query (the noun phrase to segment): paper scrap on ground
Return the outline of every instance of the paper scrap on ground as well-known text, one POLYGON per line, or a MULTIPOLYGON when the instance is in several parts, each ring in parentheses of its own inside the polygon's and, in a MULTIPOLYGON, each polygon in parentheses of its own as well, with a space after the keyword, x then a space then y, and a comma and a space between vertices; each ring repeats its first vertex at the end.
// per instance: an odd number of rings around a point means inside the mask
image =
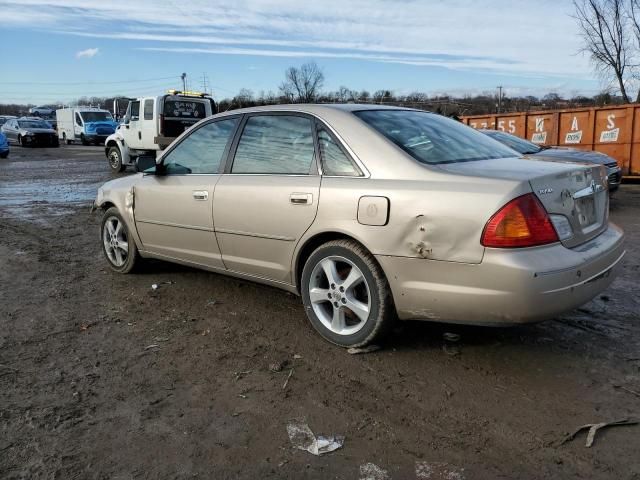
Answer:
POLYGON ((390 478, 387 471, 383 469, 372 463, 367 463, 360 466, 360 480, 389 480, 390 478))
POLYGON ((320 436, 316 437, 307 424, 301 423, 289 423, 287 426, 287 431, 291 442, 293 446, 299 449, 307 451, 317 456, 331 452, 342 447, 344 443, 344 436, 337 435, 328 437, 320 436))
POLYGON ((419 480, 464 480, 464 468, 462 468, 442 462, 416 462, 415 467, 416 478, 419 480))
POLYGON ((626 418, 620 420, 591 424, 582 425, 560 442, 560 445, 574 439, 579 432, 585 429, 588 429, 587 439, 585 445, 588 448, 592 446, 595 438, 596 433, 599 429, 607 427, 627 425, 635 425, 639 423, 639 420, 626 418))

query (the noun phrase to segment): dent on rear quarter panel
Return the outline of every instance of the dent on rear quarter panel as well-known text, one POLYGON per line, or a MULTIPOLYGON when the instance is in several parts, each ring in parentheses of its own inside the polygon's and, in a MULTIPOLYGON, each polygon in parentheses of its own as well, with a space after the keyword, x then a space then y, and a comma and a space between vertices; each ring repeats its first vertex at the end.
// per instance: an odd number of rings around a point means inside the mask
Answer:
POLYGON ((334 230, 346 233, 358 240, 374 255, 399 256, 468 263, 481 263, 484 249, 480 242, 481 233, 487 220, 507 201, 530 188, 520 182, 476 178, 472 179, 435 173, 435 180, 385 180, 370 178, 323 178, 319 204, 316 220, 305 236, 307 238, 321 232, 334 230), (372 226, 360 224, 357 219, 358 202, 362 196, 382 196, 388 198, 390 203, 389 222, 383 226, 372 226))

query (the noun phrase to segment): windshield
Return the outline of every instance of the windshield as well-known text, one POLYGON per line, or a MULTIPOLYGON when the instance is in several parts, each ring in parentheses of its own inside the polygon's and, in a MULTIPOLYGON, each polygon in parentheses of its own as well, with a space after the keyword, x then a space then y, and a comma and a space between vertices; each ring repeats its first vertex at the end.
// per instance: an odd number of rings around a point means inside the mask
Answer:
POLYGON ((17 122, 20 128, 29 129, 31 128, 36 129, 51 129, 51 127, 47 122, 39 120, 22 120, 17 122))
POLYGON ((80 113, 85 123, 91 122, 106 121, 113 121, 113 119, 110 112, 104 111, 82 111, 80 113))
POLYGON ((405 110, 366 110, 354 112, 358 117, 397 145, 421 163, 432 164, 440 164, 511 157, 516 156, 514 151, 461 123, 433 113, 405 110))
POLYGON ((484 131, 485 134, 522 154, 533 154, 538 153, 543 149, 539 146, 533 143, 510 134, 498 131, 484 131))

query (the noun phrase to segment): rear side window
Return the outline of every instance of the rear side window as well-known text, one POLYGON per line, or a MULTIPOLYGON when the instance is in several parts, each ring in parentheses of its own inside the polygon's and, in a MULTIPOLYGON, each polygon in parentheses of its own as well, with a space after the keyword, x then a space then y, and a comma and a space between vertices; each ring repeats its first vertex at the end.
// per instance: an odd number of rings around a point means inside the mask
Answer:
POLYGON ((199 119, 202 119, 206 117, 205 103, 196 101, 178 100, 170 100, 166 99, 164 105, 164 114, 165 118, 199 119))
POLYGON ((209 123, 192 132, 171 151, 167 155, 163 161, 167 174, 217 174, 223 154, 237 123, 237 118, 209 123))
POLYGON ((318 130, 318 138, 322 163, 322 170, 324 175, 335 176, 358 176, 363 175, 361 171, 343 151, 339 145, 324 127, 318 130))
POLYGON ((353 113, 418 161, 427 164, 441 164, 519 156, 516 152, 470 127, 442 116, 426 112, 407 110, 364 110, 353 113))
POLYGON ((237 148, 231 172, 247 174, 309 174, 314 160, 314 145, 311 120, 305 117, 289 115, 261 115, 250 117, 246 123, 237 148))
POLYGON ((144 120, 152 120, 153 118, 154 99, 148 99, 144 101, 144 107, 143 116, 144 120))

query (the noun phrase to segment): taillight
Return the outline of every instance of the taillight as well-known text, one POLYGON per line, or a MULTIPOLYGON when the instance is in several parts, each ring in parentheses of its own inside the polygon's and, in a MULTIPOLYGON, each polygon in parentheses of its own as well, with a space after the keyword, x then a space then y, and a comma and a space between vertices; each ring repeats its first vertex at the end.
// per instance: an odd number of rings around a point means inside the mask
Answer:
POLYGON ((517 247, 529 247, 547 244, 559 241, 556 231, 544 207, 533 193, 530 193, 516 198, 505 205, 491 217, 484 229, 481 242, 486 247, 510 248, 517 247))

